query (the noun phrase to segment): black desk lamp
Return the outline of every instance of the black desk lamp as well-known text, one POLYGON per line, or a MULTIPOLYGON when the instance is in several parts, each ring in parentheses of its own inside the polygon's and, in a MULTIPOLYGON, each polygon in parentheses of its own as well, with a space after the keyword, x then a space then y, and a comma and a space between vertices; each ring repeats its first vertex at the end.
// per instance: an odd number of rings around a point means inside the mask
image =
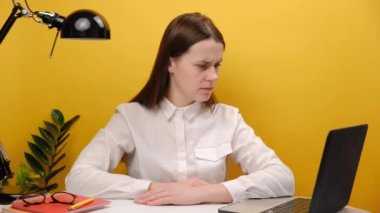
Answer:
POLYGON ((0 45, 4 39, 11 28, 17 19, 21 17, 33 18, 36 22, 48 25, 49 29, 53 28, 57 28, 57 33, 53 45, 50 56, 52 55, 58 35, 61 31, 61 38, 74 39, 110 39, 110 31, 109 26, 105 19, 98 13, 94 11, 85 9, 76 11, 71 14, 66 18, 54 12, 32 11, 29 6, 26 0, 25 1, 27 8, 22 7, 20 3, 17 3, 13 0, 12 1, 14 6, 8 18, 4 24, 0 31, 0 45))
POLYGON ((10 163, 10 162, 6 154, 4 149, 0 143, 0 181, 2 181, 9 178, 12 178, 13 176, 12 172, 9 165, 10 163))
POLYGON ((7 204, 14 200, 15 198, 8 194, 7 193, 3 193, 3 181, 13 177, 13 174, 10 168, 10 162, 1 143, 0 144, 0 205, 5 204, 7 204))

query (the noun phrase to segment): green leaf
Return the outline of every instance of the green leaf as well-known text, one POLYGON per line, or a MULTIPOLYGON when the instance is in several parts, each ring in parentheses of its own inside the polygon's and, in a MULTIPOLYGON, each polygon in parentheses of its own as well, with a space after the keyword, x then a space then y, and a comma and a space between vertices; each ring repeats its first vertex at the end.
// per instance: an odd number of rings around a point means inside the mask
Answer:
POLYGON ((41 128, 39 128, 40 133, 45 140, 49 142, 51 143, 49 144, 55 145, 56 143, 56 141, 54 137, 48 130, 41 128))
POLYGON ((20 163, 19 168, 20 168, 20 172, 24 174, 25 173, 29 172, 28 168, 27 167, 24 163, 20 163))
POLYGON ((55 154, 53 155, 53 159, 55 159, 55 157, 59 155, 63 150, 66 146, 67 144, 66 142, 61 148, 56 150, 55 154))
POLYGON ((46 176, 45 175, 45 172, 43 167, 38 161, 35 157, 30 154, 26 152, 25 153, 24 152, 25 156, 25 157, 30 167, 38 174, 42 177, 46 176))
POLYGON ((32 135, 32 137, 34 141, 39 148, 44 151, 50 155, 52 155, 52 149, 50 145, 42 138, 36 135, 32 135))
POLYGON ((48 191, 48 192, 53 190, 57 188, 58 186, 58 184, 56 183, 52 184, 51 184, 47 186, 46 187, 46 191, 48 191))
POLYGON ((64 123, 64 117, 61 111, 57 109, 53 109, 51 113, 51 116, 54 122, 60 126, 62 126, 64 123))
POLYGON ((65 166, 63 166, 61 167, 56 170, 55 170, 52 172, 45 178, 46 182, 48 182, 55 176, 60 172, 65 169, 65 166))
POLYGON ((50 170, 54 168, 66 155, 64 152, 63 154, 58 157, 58 159, 53 162, 49 167, 50 170))
POLYGON ((18 172, 16 172, 17 176, 16 185, 18 185, 20 188, 20 194, 29 193, 33 192, 39 189, 40 177, 39 175, 32 171, 29 171, 28 167, 23 163, 20 163, 18 172))
POLYGON ((81 116, 77 115, 75 116, 65 123, 63 125, 60 130, 62 133, 66 133, 71 127, 80 117, 81 116))
POLYGON ((35 179, 40 178, 40 175, 37 174, 33 172, 29 174, 29 178, 31 179, 35 179))
POLYGON ((60 132, 62 133, 57 137, 57 143, 63 142, 61 141, 67 137, 69 136, 66 136, 71 134, 66 132, 64 133, 60 132))
POLYGON ((22 173, 18 173, 17 171, 16 181, 16 185, 21 185, 24 181, 23 182, 24 178, 23 176, 22 173))
POLYGON ((43 151, 36 145, 34 143, 28 142, 29 147, 32 152, 34 155, 36 157, 41 161, 47 165, 49 164, 49 161, 47 157, 43 151))
POLYGON ((60 134, 59 133, 59 128, 54 124, 50 122, 46 121, 44 121, 44 123, 48 130, 49 130, 55 134, 56 135, 60 134))
POLYGON ((64 137, 59 139, 57 143, 56 148, 58 148, 61 144, 65 142, 65 140, 70 136, 69 132, 66 136, 65 134, 64 137))

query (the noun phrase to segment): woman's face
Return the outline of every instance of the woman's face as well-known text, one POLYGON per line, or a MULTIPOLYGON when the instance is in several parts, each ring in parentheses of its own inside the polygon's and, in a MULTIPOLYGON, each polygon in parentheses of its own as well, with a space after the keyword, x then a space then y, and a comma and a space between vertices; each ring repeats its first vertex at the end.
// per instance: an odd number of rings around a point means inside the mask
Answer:
POLYGON ((224 48, 223 44, 212 39, 207 39, 199 42, 190 47, 183 55, 174 58, 170 58, 170 61, 168 69, 170 77, 170 81, 168 94, 168 98, 172 103, 178 107, 186 106, 194 102, 202 102, 206 101, 210 98, 218 78, 218 70, 223 57, 224 48))

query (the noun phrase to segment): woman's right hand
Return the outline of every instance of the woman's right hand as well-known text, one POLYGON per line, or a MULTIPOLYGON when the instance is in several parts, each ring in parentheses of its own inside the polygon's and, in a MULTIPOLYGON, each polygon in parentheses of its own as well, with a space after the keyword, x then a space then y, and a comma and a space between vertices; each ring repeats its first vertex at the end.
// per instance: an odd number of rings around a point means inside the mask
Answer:
POLYGON ((227 190, 223 185, 219 184, 211 184, 201 179, 194 177, 184 181, 168 183, 152 182, 147 192, 140 196, 135 199, 135 202, 139 204, 152 205, 166 205, 170 204, 177 205, 190 205, 204 203, 222 203, 231 202, 232 200, 231 196, 227 190))

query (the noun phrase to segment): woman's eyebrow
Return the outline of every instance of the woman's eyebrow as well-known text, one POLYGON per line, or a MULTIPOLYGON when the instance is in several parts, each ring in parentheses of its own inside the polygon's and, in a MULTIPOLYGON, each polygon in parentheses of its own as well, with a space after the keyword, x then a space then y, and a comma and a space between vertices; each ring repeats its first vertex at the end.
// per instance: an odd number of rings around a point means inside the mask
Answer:
MULTIPOLYGON (((198 60, 200 61, 195 61, 195 63, 206 63, 210 64, 214 62, 210 60, 198 60)), ((214 64, 218 64, 222 62, 224 60, 222 59, 218 61, 214 64)))

